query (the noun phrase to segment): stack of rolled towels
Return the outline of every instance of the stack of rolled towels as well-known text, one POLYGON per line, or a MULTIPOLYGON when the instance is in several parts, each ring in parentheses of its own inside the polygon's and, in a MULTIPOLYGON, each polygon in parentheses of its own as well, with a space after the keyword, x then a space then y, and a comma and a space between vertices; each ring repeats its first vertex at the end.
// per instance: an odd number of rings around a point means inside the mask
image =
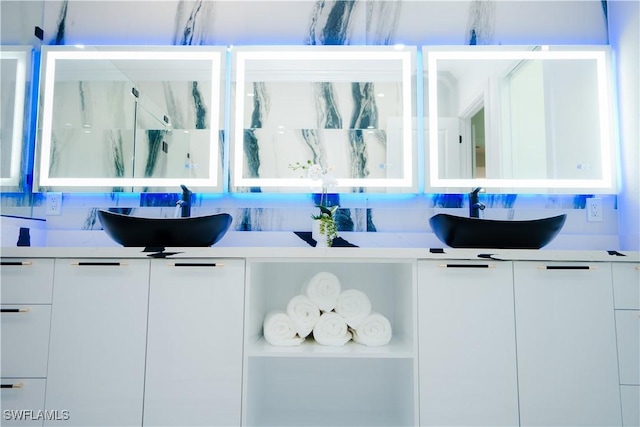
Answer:
POLYGON ((304 286, 301 294, 292 297, 284 310, 275 310, 266 314, 263 324, 263 334, 268 343, 278 346, 292 346, 299 345, 311 336, 318 344, 330 346, 342 346, 351 340, 367 346, 382 346, 388 344, 392 336, 392 329, 389 320, 381 314, 373 311, 370 300, 364 292, 356 289, 343 290, 339 278, 330 272, 320 272, 312 276, 304 286))

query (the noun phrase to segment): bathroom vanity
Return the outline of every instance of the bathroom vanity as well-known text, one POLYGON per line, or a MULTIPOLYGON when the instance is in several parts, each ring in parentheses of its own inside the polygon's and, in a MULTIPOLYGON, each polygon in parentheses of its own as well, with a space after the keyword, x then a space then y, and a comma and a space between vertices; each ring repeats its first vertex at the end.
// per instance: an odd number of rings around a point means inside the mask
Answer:
POLYGON ((3 425, 105 425, 113 426, 202 425, 382 425, 386 426, 441 425, 637 425, 640 382, 638 366, 640 254, 610 255, 606 252, 448 249, 436 254, 426 249, 303 248, 174 248, 166 258, 154 258, 136 248, 2 248, 2 397, 3 425), (314 273, 328 271, 339 277, 343 289, 357 288, 369 296, 374 309, 389 319, 394 332, 390 344, 371 348, 351 341, 340 347, 322 346, 309 339, 297 347, 273 347, 262 337, 262 322, 267 312, 284 307, 314 273), (33 410, 29 421, 16 421, 10 411, 33 410))

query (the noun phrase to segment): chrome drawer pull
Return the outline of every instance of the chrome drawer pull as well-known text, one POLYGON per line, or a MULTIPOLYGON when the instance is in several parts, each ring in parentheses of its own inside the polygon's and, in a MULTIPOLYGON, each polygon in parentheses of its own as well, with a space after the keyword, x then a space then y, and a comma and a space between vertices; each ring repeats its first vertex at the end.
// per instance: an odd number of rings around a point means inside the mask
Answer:
POLYGON ((30 311, 29 308, 2 308, 1 310, 0 308, 0 313, 26 313, 30 311))
POLYGON ((0 264, 2 266, 28 266, 32 265, 32 262, 30 261, 1 261, 0 264))
POLYGON ((124 266, 129 265, 125 262, 73 262, 75 263, 71 263, 71 265, 76 266, 124 266))
POLYGON ((495 265, 491 264, 440 264, 439 267, 446 268, 495 268, 495 265))
POLYGON ((180 267, 222 267, 225 265, 221 263, 203 263, 181 262, 175 262, 173 263, 168 263, 169 266, 180 267))
POLYGON ((0 388, 4 389, 8 389, 9 388, 14 389, 23 388, 23 383, 17 383, 13 384, 2 384, 1 383, 0 388))
POLYGON ((596 266, 576 266, 566 265, 564 266, 561 265, 557 266, 538 266, 538 269, 555 270, 593 270, 597 268, 596 266))

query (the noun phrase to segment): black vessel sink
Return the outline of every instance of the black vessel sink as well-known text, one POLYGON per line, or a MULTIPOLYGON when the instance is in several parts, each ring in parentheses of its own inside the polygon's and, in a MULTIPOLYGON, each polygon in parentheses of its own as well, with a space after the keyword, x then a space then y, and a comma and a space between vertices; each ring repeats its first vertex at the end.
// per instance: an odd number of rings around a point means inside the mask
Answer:
POLYGON ((206 247, 211 246, 220 240, 225 234, 231 225, 232 219, 231 215, 225 213, 206 216, 181 218, 146 218, 131 216, 100 210, 98 216, 106 233, 116 242, 126 247, 206 247))
POLYGON ((437 237, 444 243, 453 248, 483 248, 506 249, 539 249, 546 245, 554 239, 564 225, 566 218, 566 214, 547 218, 531 220, 493 220, 462 217, 446 214, 437 214, 429 219, 432 228, 437 237))

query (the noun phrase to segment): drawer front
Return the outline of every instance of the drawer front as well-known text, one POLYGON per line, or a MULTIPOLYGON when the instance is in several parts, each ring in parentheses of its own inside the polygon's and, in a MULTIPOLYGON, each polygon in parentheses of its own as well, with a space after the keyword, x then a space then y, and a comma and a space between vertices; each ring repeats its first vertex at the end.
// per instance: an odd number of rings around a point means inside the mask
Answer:
POLYGON ((615 309, 623 309, 640 310, 640 264, 628 263, 612 263, 614 294, 615 309))
POLYGON ((640 385, 640 310, 615 310, 616 322, 619 364, 620 374, 620 384, 629 385, 640 385))
POLYGON ((0 292, 2 304, 50 304, 52 300, 54 261, 53 259, 30 259, 2 258, 0 269, 0 292))
MULTIPOLYGON (((0 380, 2 384, 0 404, 2 411, 2 420, 0 423, 3 426, 42 426, 45 413, 43 413, 45 396, 45 379, 9 379, 3 378, 0 380)), ((60 418, 65 414, 51 414, 52 416, 59 415, 60 418)))
POLYGON ((640 426, 640 386, 621 386, 622 410, 623 426, 628 427, 635 427, 640 426))
POLYGON ((46 377, 51 311, 51 305, 3 305, 1 307, 1 361, 0 372, 2 377, 32 377, 41 378, 46 377))

